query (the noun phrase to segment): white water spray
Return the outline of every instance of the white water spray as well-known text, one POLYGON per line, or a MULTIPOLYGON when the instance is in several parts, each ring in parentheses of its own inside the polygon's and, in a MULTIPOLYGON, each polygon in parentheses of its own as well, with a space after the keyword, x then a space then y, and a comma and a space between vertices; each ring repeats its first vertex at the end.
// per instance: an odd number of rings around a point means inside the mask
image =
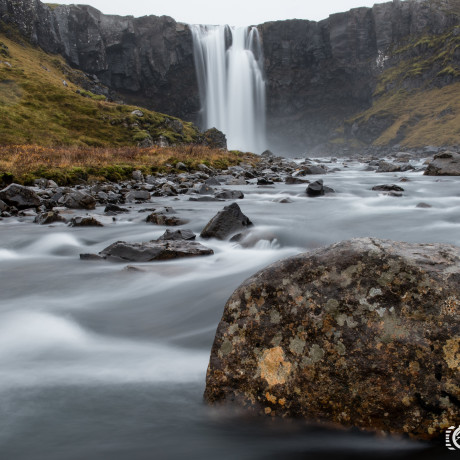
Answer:
POLYGON ((265 122, 266 105, 265 100, 265 82, 263 74, 263 57, 259 34, 257 28, 231 28, 227 26, 209 26, 195 25, 191 27, 194 43, 194 54, 202 108, 203 125, 206 129, 216 127, 227 135, 228 149, 236 149, 260 153, 266 149, 265 122))

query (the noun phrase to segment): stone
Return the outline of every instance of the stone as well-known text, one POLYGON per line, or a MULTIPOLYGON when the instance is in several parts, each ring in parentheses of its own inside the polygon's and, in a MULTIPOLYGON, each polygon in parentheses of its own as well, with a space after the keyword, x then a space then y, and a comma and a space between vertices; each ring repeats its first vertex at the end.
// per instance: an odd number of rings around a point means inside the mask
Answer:
POLYGON ((163 235, 157 239, 157 241, 168 240, 193 240, 197 237, 196 236, 192 230, 188 229, 181 229, 173 231, 169 229, 167 229, 163 235))
POLYGON ((103 227, 103 224, 93 217, 73 217, 70 222, 69 225, 71 227, 103 227))
POLYGON ((226 304, 213 344, 206 380, 205 400, 211 404, 228 404, 262 416, 293 417, 374 431, 403 434, 420 439, 431 439, 443 436, 446 428, 460 424, 460 247, 440 244, 411 244, 371 238, 361 238, 339 243, 280 261, 259 272, 247 280, 235 291, 226 304))
POLYGON ((175 167, 176 167, 177 170, 187 171, 188 169, 188 167, 182 162, 178 162, 175 167))
POLYGON ((306 194, 310 197, 315 197, 324 195, 325 193, 324 187, 322 178, 318 180, 309 184, 306 190, 306 194))
POLYGON ((182 225, 188 222, 187 220, 178 217, 174 215, 176 213, 172 208, 166 207, 155 211, 148 216, 147 215, 146 222, 158 225, 173 226, 177 226, 182 225))
POLYGON ((131 111, 131 115, 138 117, 143 117, 144 115, 144 113, 140 110, 138 109, 131 111))
POLYGON ((403 192, 404 190, 404 188, 394 184, 386 184, 382 185, 379 185, 372 187, 373 192, 374 191, 391 192, 403 192))
POLYGON ((134 172, 133 170, 132 176, 133 180, 135 180, 137 182, 142 182, 144 181, 144 177, 143 173, 139 170, 135 170, 134 172))
POLYGON ((262 178, 264 177, 260 178, 259 178, 257 182, 257 185, 274 185, 274 182, 271 180, 267 178, 262 178))
POLYGON ((31 208, 40 206, 41 202, 39 197, 34 191, 27 187, 18 184, 12 183, 5 188, 0 191, 0 199, 9 206, 13 206, 19 210, 31 208))
POLYGON ((120 206, 113 204, 109 204, 105 207, 104 212, 104 213, 110 215, 114 215, 120 213, 128 213, 129 211, 128 209, 120 207, 120 206))
POLYGON ((225 134, 215 128, 211 128, 204 132, 203 136, 205 140, 205 144, 212 148, 227 149, 227 140, 225 134))
POLYGON ((0 200, 0 212, 7 211, 8 207, 8 206, 4 201, 0 200))
POLYGON ((310 165, 303 167, 303 169, 298 173, 301 175, 318 175, 327 173, 327 169, 323 167, 316 165, 310 165))
POLYGON ((47 212, 41 213, 36 216, 34 220, 34 223, 36 223, 40 225, 48 225, 59 222, 66 223, 67 221, 66 219, 59 215, 59 212, 55 211, 49 211, 47 212))
POLYGON ((220 240, 224 240, 228 237, 235 233, 245 229, 250 226, 253 225, 249 218, 243 214, 237 203, 233 203, 230 205, 225 207, 211 219, 202 231, 200 236, 203 238, 215 238, 220 240))
POLYGON ((96 200, 90 195, 86 193, 76 190, 75 190, 61 196, 57 202, 61 205, 73 209, 85 209, 90 210, 95 209, 96 204, 96 200))
POLYGON ((460 153, 452 152, 448 151, 444 151, 434 156, 434 159, 428 165, 424 175, 433 176, 460 176, 460 153))
POLYGON ((223 190, 215 193, 215 197, 219 199, 229 200, 238 199, 244 199, 244 194, 242 191, 225 189, 223 190))
POLYGON ((432 208, 432 205, 422 202, 416 205, 417 208, 423 208, 427 209, 428 208, 432 208))
POLYGON ((144 190, 132 190, 125 196, 125 200, 129 202, 138 201, 146 201, 150 200, 151 196, 149 191, 144 190))
POLYGON ((297 177, 289 176, 288 175, 285 179, 285 183, 289 185, 302 184, 306 184, 310 182, 310 181, 305 179, 301 179, 297 177))
POLYGON ((141 243, 129 243, 121 241, 114 243, 106 248, 97 255, 91 255, 83 254, 79 257, 84 260, 89 260, 92 258, 100 258, 118 262, 149 262, 157 260, 167 260, 185 257, 190 257, 210 255, 214 253, 212 249, 206 247, 197 242, 181 240, 177 241, 165 240, 167 241, 153 241, 141 243))

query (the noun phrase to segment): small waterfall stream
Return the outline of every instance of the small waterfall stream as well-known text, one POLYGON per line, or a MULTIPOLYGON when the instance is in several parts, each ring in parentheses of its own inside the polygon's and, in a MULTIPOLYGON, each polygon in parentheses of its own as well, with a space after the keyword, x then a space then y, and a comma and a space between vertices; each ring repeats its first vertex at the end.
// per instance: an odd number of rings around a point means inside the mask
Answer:
POLYGON ((266 149, 265 128, 265 82, 263 74, 263 54, 259 34, 257 28, 218 26, 191 25, 194 44, 194 55, 202 108, 202 124, 205 129, 216 127, 227 135, 228 149, 236 149, 260 153, 266 149))

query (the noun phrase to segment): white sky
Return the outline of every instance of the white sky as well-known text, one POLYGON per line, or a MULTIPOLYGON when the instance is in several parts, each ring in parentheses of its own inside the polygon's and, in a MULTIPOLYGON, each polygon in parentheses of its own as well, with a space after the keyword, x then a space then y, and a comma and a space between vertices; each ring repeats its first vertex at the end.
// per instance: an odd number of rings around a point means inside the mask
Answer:
POLYGON ((135 0, 125 1, 103 0, 41 0, 50 3, 71 4, 76 3, 89 4, 107 14, 142 16, 151 14, 156 15, 168 15, 180 22, 206 24, 254 25, 269 21, 296 18, 300 19, 319 20, 326 18, 331 14, 348 10, 352 8, 363 6, 369 7, 376 3, 384 2, 386 0, 223 0, 135 0))

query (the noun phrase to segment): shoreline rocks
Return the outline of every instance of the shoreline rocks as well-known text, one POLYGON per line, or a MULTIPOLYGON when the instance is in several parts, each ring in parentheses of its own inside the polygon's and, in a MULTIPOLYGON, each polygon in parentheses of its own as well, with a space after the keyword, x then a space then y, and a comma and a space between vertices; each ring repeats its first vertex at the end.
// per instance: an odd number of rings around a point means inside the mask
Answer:
POLYGON ((361 238, 339 243, 275 263, 246 280, 229 299, 216 333, 207 373, 205 399, 210 404, 230 404, 259 415, 300 418, 375 431, 404 434, 421 439, 432 439, 442 435, 445 429, 460 422, 460 247, 439 244, 410 244, 370 238, 361 238))
POLYGON ((433 176, 460 176, 460 153, 453 152, 449 151, 444 151, 434 156, 434 158, 428 165, 424 175, 433 176))

